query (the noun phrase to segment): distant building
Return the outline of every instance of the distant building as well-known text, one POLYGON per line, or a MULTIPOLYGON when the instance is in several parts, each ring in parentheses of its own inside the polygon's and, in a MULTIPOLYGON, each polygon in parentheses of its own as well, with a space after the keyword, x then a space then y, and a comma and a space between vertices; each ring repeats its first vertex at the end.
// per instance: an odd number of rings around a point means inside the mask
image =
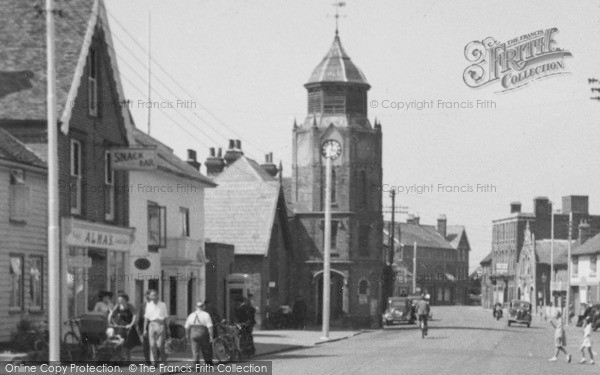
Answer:
MULTIPOLYGON (((419 217, 410 216, 406 223, 396 223, 395 238, 396 245, 394 259, 399 272, 396 291, 412 293, 412 278, 414 255, 414 243, 417 242, 417 262, 416 283, 421 292, 430 293, 432 304, 440 305, 449 304, 469 304, 468 293, 470 282, 469 261, 470 246, 464 226, 448 226, 446 216, 441 215, 436 226, 421 224, 419 217)), ((389 231, 384 229, 384 244, 389 244, 389 231)), ((389 222, 385 223, 389 228, 389 222)))
POLYGON ((278 306, 292 303, 289 294, 291 273, 290 264, 292 257, 292 240, 287 218, 287 211, 281 182, 276 176, 278 169, 270 162, 261 165, 243 155, 239 141, 232 141, 222 160, 212 152, 206 163, 208 174, 218 186, 206 191, 206 241, 233 245, 234 253, 234 261, 231 272, 251 275, 251 301, 257 309, 257 321, 260 327, 268 311, 275 310, 278 306), (211 169, 218 164, 219 170, 211 169))
POLYGON ((600 277, 598 267, 598 259, 600 256, 600 234, 597 234, 585 242, 585 238, 589 238, 592 233, 589 224, 584 222, 579 225, 581 244, 572 250, 571 257, 572 258, 570 287, 573 296, 572 299, 575 309, 576 314, 578 313, 582 304, 595 304, 600 303, 600 277))
POLYGON ((481 306, 484 308, 491 308, 493 299, 493 289, 495 285, 490 278, 491 274, 492 253, 491 252, 480 262, 481 270, 481 306))
MULTIPOLYGON (((527 213, 521 212, 521 202, 513 202, 510 206, 510 215, 504 218, 493 221, 491 279, 493 287, 493 292, 488 302, 492 305, 497 302, 505 302, 515 299, 518 295, 517 264, 525 239, 525 232, 528 222, 530 227, 530 232, 535 236, 535 240, 551 239, 551 220, 552 204, 547 197, 536 197, 533 201, 533 213, 527 213)), ((600 215, 589 215, 589 196, 571 196, 562 197, 562 212, 554 214, 554 239, 567 239, 569 231, 569 216, 572 212, 573 219, 572 224, 572 239, 578 239, 577 225, 584 219, 596 233, 600 230, 600 215)), ((566 291, 566 285, 557 285, 565 288, 562 292, 566 291)))

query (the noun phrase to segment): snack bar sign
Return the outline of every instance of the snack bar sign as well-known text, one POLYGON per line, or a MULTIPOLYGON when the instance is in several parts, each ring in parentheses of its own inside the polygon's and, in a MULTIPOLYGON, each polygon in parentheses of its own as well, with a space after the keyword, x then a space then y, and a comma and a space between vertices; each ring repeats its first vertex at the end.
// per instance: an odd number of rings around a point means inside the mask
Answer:
POLYGON ((502 43, 491 37, 486 38, 480 41, 473 41, 466 46, 464 52, 465 58, 472 64, 466 68, 463 74, 463 79, 466 85, 472 88, 478 88, 496 82, 500 84, 502 88, 499 92, 512 90, 526 85, 538 79, 559 75, 567 73, 564 58, 573 55, 568 51, 557 47, 555 38, 558 31, 557 27, 539 30, 514 38, 502 43))
POLYGON ((114 170, 153 170, 157 168, 157 161, 156 148, 140 147, 136 147, 132 148, 114 148, 110 150, 112 166, 114 170))

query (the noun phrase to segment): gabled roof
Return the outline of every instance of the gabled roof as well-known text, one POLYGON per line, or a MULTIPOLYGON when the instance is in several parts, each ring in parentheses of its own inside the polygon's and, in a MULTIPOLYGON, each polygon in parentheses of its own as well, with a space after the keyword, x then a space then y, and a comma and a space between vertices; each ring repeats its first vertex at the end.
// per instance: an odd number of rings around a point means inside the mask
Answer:
POLYGON ((464 226, 460 225, 448 225, 446 229, 446 240, 451 243, 454 248, 458 248, 458 247, 463 236, 464 235, 466 235, 466 230, 464 226))
POLYGON ((327 54, 313 71, 306 85, 321 82, 337 82, 356 83, 369 86, 365 77, 361 71, 349 58, 342 46, 339 36, 336 34, 333 42, 327 54))
MULTIPOLYGON (((395 240, 397 245, 399 240, 401 244, 405 246, 413 246, 414 242, 417 242, 417 246, 424 247, 455 250, 452 244, 442 237, 434 226, 417 224, 398 223, 396 226, 396 233, 400 233, 400 236, 396 235, 395 240)), ((383 243, 389 245, 389 234, 387 227, 384 230, 384 236, 383 243)))
POLYGON ((236 255, 268 255, 269 248, 273 226, 277 217, 277 209, 280 204, 280 209, 285 209, 282 188, 278 181, 265 172, 256 162, 244 156, 242 156, 213 180, 219 185, 214 189, 207 190, 205 197, 205 236, 208 241, 226 243, 234 245, 236 255))
POLYGON ((202 174, 197 170, 184 161, 177 157, 170 148, 154 138, 136 128, 132 129, 135 145, 140 146, 153 146, 157 148, 158 169, 186 178, 189 178, 201 182, 207 186, 213 187, 217 185, 210 179, 202 174))
POLYGON ((486 264, 491 263, 493 257, 493 253, 491 251, 484 259, 480 261, 480 265, 482 265, 486 264))
POLYGON ((572 255, 583 255, 600 254, 600 234, 599 234, 589 239, 584 243, 576 248, 577 249, 572 250, 572 255))
MULTIPOLYGON (((25 120, 43 120, 47 118, 46 91, 46 26, 44 12, 44 1, 3 0, 0 9, 0 119, 25 120)), ((55 2, 55 9, 62 11, 62 16, 55 17, 56 63, 56 92, 57 114, 62 124, 61 130, 67 134, 74 101, 80 84, 90 46, 96 27, 101 27, 104 31, 105 39, 118 95, 117 101, 125 100, 122 87, 107 16, 103 0, 64 0, 55 2)), ((132 127, 128 107, 123 105, 121 109, 126 128, 132 127)))
POLYGON ((292 177, 283 177, 281 180, 285 199, 287 208, 287 212, 288 216, 293 216, 294 213, 294 209, 292 201, 292 184, 293 180, 292 177))
POLYGON ((35 153, 31 149, 4 129, 0 128, 0 160, 5 160, 40 167, 46 167, 46 163, 41 159, 37 157, 35 153))
MULTIPOLYGON (((552 249, 551 240, 546 239, 544 240, 537 240, 535 243, 535 251, 538 263, 547 264, 551 264, 551 252, 552 254, 551 247, 552 249)), ((556 240, 555 238, 554 242, 553 257, 553 261, 555 265, 567 265, 568 245, 568 240, 556 240)), ((573 253, 575 251, 576 241, 571 241, 572 249, 573 253)))

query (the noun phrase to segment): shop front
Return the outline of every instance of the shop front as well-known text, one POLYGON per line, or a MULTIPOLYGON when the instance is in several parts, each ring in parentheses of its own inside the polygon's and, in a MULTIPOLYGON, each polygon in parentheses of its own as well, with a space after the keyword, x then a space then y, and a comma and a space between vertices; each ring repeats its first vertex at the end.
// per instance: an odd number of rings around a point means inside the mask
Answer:
POLYGON ((64 274, 63 287, 61 315, 63 320, 93 311, 95 305, 99 300, 99 294, 103 291, 109 291, 113 293, 113 302, 118 293, 127 291, 132 278, 129 274, 129 251, 133 236, 134 228, 118 227, 81 220, 68 217, 62 219, 62 247, 61 268, 64 274))

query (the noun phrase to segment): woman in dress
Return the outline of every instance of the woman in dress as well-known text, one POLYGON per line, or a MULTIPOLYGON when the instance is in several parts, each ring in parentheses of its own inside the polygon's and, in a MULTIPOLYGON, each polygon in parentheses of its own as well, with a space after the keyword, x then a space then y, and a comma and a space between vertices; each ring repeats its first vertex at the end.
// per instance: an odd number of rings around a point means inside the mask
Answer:
POLYGON ((125 340, 123 344, 127 361, 130 361, 131 357, 131 348, 132 348, 140 344, 139 336, 133 328, 137 321, 137 317, 134 306, 129 303, 129 296, 123 293, 118 296, 118 302, 114 309, 110 312, 109 319, 109 324, 117 326, 115 329, 115 333, 121 336, 125 340))
POLYGON ((586 363, 585 350, 589 351, 590 360, 590 364, 594 365, 594 358, 592 349, 591 336, 592 328, 591 319, 589 315, 584 318, 583 324, 584 330, 584 335, 581 347, 582 358, 580 362, 582 364, 586 363))
POLYGON ((93 313, 100 314, 107 316, 114 307, 112 300, 113 295, 112 292, 106 291, 100 291, 98 296, 99 300, 95 305, 93 309, 93 313))
POLYGON ((549 361, 553 362, 557 361, 558 354, 562 351, 566 356, 567 363, 571 363, 571 356, 564 347, 566 346, 566 336, 564 328, 564 323, 560 311, 556 311, 555 318, 556 324, 551 319, 550 323, 555 329, 555 341, 556 351, 554 356, 549 361))

